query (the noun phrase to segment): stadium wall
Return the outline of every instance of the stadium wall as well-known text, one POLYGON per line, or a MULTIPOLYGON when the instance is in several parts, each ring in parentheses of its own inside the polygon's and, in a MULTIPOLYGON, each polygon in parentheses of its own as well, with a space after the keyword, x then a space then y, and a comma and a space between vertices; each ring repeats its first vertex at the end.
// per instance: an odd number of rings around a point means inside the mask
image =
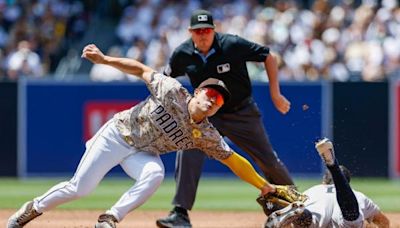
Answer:
MULTIPOLYGON (((75 169, 84 150, 85 141, 91 137, 103 123, 115 113, 142 101, 149 93, 143 83, 115 83, 26 81, 21 81, 21 101, 20 136, 19 143, 25 145, 19 149, 19 177, 34 176, 71 175, 75 169)), ((321 114, 325 105, 322 101, 324 95, 323 88, 320 83, 296 84, 286 84, 281 88, 283 92, 292 102, 292 111, 284 117, 275 109, 270 99, 266 84, 254 84, 253 91, 254 97, 263 113, 264 122, 276 151, 289 168, 291 172, 300 175, 318 175, 321 171, 321 164, 313 149, 313 141, 325 134, 321 114)), ((230 171, 225 167, 217 162, 209 160, 204 167, 204 172, 219 175, 230 175, 230 171)), ((161 156, 165 164, 167 175, 174 173, 175 153, 161 156)), ((111 174, 121 174, 121 169, 117 168, 111 174)), ((235 150, 241 151, 231 144, 235 150)))
POLYGON ((343 165, 350 167, 355 176, 367 176, 372 177, 383 176, 387 177, 389 173, 388 164, 389 159, 388 155, 389 147, 389 132, 388 107, 389 103, 388 90, 388 83, 384 82, 376 82, 372 83, 366 82, 348 82, 344 83, 333 83, 333 136, 336 148, 338 151, 337 156, 343 165))
MULTIPOLYGON (((277 112, 270 100, 267 84, 263 83, 255 83, 253 89, 254 97, 263 113, 263 119, 274 148, 293 174, 311 176, 320 174, 322 167, 313 147, 314 140, 325 136, 333 138, 339 152, 338 156, 344 164, 355 168, 355 176, 399 176, 398 147, 394 147, 398 141, 393 132, 399 132, 399 125, 388 119, 388 107, 391 103, 391 110, 398 110, 395 102, 388 102, 388 83, 369 83, 284 83, 281 89, 292 103, 292 110, 286 117, 277 112), (392 134, 389 155, 389 129, 392 134)), ((37 81, 21 80, 19 84, 19 95, 17 96, 17 84, 0 83, 1 109, 0 113, 2 152, 3 156, 0 176, 71 176, 75 169, 84 150, 84 142, 108 119, 116 112, 127 108, 141 101, 149 94, 143 83, 105 83, 37 81), (19 96, 18 113, 18 161, 17 158, 17 123, 17 98, 19 96)), ((205 165, 203 172, 216 175, 230 175, 229 170, 217 162, 210 160, 205 165)), ((175 153, 162 156, 169 176, 173 174, 175 153)), ((117 167, 110 175, 120 175, 123 171, 117 167)), ((235 150, 241 151, 231 144, 235 150)), ((392 111, 390 116, 395 116, 392 111)), ((394 95, 390 95, 391 101, 394 95)))
POLYGON ((17 98, 18 100, 17 91, 17 82, 1 82, 0 85, 0 146, 1 144, 0 151, 1 158, 0 161, 0 176, 15 176, 17 173, 17 152, 16 154, 17 148, 17 98))

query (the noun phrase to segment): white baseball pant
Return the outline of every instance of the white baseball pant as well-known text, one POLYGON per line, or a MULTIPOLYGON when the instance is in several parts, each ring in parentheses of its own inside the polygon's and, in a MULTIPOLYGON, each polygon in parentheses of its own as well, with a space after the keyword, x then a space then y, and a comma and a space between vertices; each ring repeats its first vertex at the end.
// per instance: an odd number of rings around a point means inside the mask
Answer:
POLYGON ((55 185, 44 194, 34 199, 34 208, 39 212, 45 212, 59 205, 87 195, 94 190, 99 183, 110 170, 119 164, 127 174, 136 181, 132 187, 122 195, 120 199, 106 213, 113 214, 119 222, 132 210, 143 204, 156 190, 162 182, 164 177, 164 167, 159 155, 138 151, 134 148, 128 145, 121 137, 112 119, 105 124, 86 144, 86 150, 72 179, 55 185))

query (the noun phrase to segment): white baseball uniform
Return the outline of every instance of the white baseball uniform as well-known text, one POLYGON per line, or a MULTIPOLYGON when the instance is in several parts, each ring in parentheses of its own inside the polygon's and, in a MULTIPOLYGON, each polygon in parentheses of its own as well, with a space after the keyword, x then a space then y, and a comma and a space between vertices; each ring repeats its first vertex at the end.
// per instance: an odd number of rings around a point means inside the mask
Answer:
POLYGON ((354 221, 346 221, 343 217, 339 206, 336 199, 336 190, 334 185, 328 185, 320 184, 322 185, 317 185, 310 188, 304 192, 309 198, 305 202, 305 207, 312 213, 313 217, 313 223, 311 227, 316 227, 322 228, 329 227, 336 227, 345 228, 358 227, 356 228, 362 227, 363 221, 370 218, 380 211, 379 207, 370 199, 362 193, 357 191, 353 190, 357 199, 359 206, 359 210, 360 214, 359 218, 354 221))
POLYGON ((157 73, 153 73, 151 82, 147 86, 151 94, 146 100, 128 110, 118 113, 101 128, 86 144, 86 150, 72 179, 58 184, 41 196, 34 199, 34 208, 39 212, 44 212, 61 204, 81 197, 93 191, 109 170, 119 164, 131 178, 136 180, 135 184, 126 192, 122 196, 116 204, 106 212, 115 216, 120 221, 132 210, 140 206, 152 195, 162 182, 164 175, 164 168, 159 155, 165 153, 178 150, 184 150, 194 148, 199 148, 210 156, 216 159, 225 159, 231 155, 232 151, 214 127, 209 123, 207 119, 198 124, 191 121, 188 111, 188 102, 192 97, 188 92, 177 80, 157 73))

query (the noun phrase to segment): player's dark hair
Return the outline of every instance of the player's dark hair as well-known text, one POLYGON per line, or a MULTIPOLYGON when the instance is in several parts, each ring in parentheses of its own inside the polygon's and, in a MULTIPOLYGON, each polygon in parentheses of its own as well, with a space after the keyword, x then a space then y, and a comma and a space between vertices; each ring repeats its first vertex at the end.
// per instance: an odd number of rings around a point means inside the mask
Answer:
POLYGON ((307 228, 311 226, 312 224, 312 213, 307 209, 305 209, 301 215, 296 219, 292 222, 292 227, 297 228, 307 228))
MULTIPOLYGON (((327 168, 323 177, 322 183, 325 184, 333 184, 333 181, 332 176, 329 170, 327 168)), ((350 182, 352 173, 344 166, 340 165, 340 169, 343 174, 348 182, 349 184, 350 182)))

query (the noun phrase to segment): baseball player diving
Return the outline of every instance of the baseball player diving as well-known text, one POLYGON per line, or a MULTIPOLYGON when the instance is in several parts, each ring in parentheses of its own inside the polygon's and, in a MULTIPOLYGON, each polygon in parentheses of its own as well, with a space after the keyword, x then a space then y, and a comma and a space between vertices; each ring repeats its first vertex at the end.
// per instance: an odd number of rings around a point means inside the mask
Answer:
POLYGON ((83 48, 82 57, 87 59, 96 64, 104 64, 112 66, 128 74, 135 75, 144 81, 150 92, 150 96, 146 100, 127 110, 118 113, 102 127, 91 139, 86 142, 86 150, 73 177, 68 181, 59 183, 42 195, 26 203, 14 214, 9 218, 7 228, 14 228, 22 227, 41 214, 62 204, 82 197, 93 191, 109 170, 116 166, 120 165, 128 176, 136 181, 134 185, 122 195, 120 199, 109 209, 98 217, 95 228, 113 228, 131 211, 139 207, 154 193, 161 183, 164 177, 164 167, 160 158, 160 154, 180 150, 195 148, 201 149, 209 156, 220 161, 227 166, 239 177, 260 190, 262 195, 273 195, 292 202, 301 199, 302 195, 287 186, 273 185, 268 182, 259 175, 247 160, 236 153, 229 147, 215 128, 209 122, 207 117, 214 115, 229 98, 230 94, 223 82, 214 78, 207 79, 196 88, 193 96, 176 80, 156 72, 151 68, 133 59, 112 57, 103 54, 93 43, 83 48))
POLYGON ((327 168, 327 170, 323 178, 323 183, 312 187, 303 193, 309 198, 302 203, 296 202, 290 204, 282 209, 274 212, 269 217, 265 224, 266 228, 282 227, 311 228, 328 228, 332 227, 343 228, 364 228, 366 224, 373 225, 380 228, 389 228, 390 224, 388 218, 382 213, 377 205, 363 193, 356 191, 351 188, 349 183, 351 174, 347 168, 340 166, 334 154, 334 150, 332 142, 326 138, 316 142, 316 148, 327 168))

